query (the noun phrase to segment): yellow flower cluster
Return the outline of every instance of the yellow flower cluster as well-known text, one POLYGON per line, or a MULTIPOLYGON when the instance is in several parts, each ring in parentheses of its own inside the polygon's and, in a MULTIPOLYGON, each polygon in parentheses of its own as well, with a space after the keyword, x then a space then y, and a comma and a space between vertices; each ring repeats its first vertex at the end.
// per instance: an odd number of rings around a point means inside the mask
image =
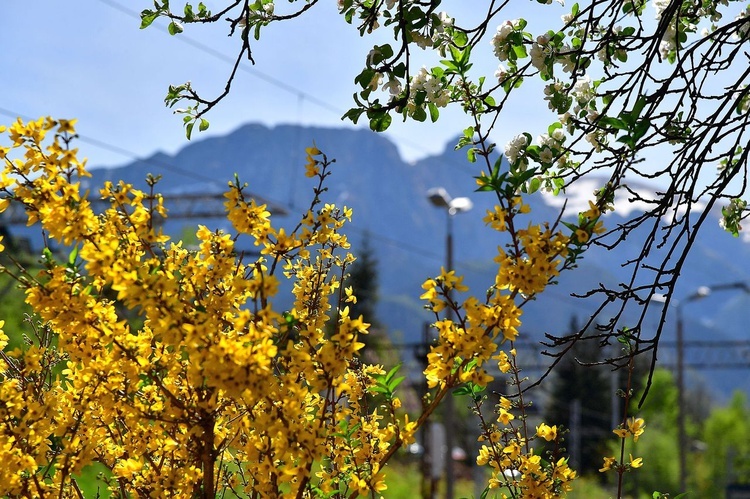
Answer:
MULTIPOLYGON (((103 213, 94 213, 78 181, 87 174, 70 143, 75 133, 74 122, 43 119, 26 123, 19 120, 6 129, 10 142, 0 152, 4 167, 0 189, 6 197, 0 211, 10 202, 24 205, 30 224, 40 224, 49 236, 72 251, 64 263, 47 251, 41 272, 16 276, 26 291, 26 299, 44 323, 44 338, 25 350, 4 351, 0 359, 0 496, 75 496, 75 478, 88 464, 101 463, 108 469, 103 481, 119 497, 206 497, 225 492, 242 497, 310 497, 334 491, 340 496, 378 494, 385 489, 384 466, 397 447, 412 440, 418 425, 396 411, 401 403, 392 395, 377 404, 367 404, 382 367, 362 365, 356 356, 369 325, 351 314, 346 304, 357 297, 340 289, 347 268, 354 260, 342 228, 352 211, 321 203, 317 196, 295 231, 274 227, 267 207, 246 199, 239 181, 232 183, 226 197, 228 216, 237 232, 251 237, 262 254, 249 262, 238 257, 234 235, 199 227, 197 249, 189 249, 162 234, 155 219, 167 216, 160 196, 125 183, 107 183, 98 195, 111 204, 103 213), (282 313, 274 307, 281 274, 293 282, 294 307, 282 313)), ((308 171, 322 180, 330 163, 314 148, 308 149, 308 171)), ((0 332, 0 347, 7 348, 7 336, 0 332)))
POLYGON ((577 243, 581 245, 588 243, 592 235, 598 235, 604 233, 605 229, 603 223, 600 219, 602 212, 597 204, 589 201, 589 209, 580 213, 578 226, 574 227, 574 237, 577 243))
MULTIPOLYGON (((536 433, 529 436, 523 403, 501 396, 499 402, 495 408, 495 422, 485 421, 480 408, 480 402, 476 401, 476 411, 481 421, 482 432, 478 441, 484 442, 477 457, 477 464, 481 466, 489 466, 491 470, 489 488, 506 488, 510 494, 501 493, 500 497, 531 497, 552 498, 561 497, 572 488, 571 482, 577 477, 576 472, 569 468, 567 458, 559 454, 562 438, 557 426, 552 426, 542 423, 536 427, 536 433), (541 455, 536 453, 531 444, 537 437, 554 446, 551 450, 547 450, 548 458, 543 460, 541 455)), ((516 364, 516 353, 513 348, 509 353, 502 351, 492 358, 498 361, 500 372, 518 374, 518 368, 516 364)))
POLYGON ((548 442, 559 443, 559 437, 556 426, 549 426, 543 423, 537 427, 536 435, 529 438, 524 436, 525 427, 523 423, 518 425, 514 425, 515 418, 511 412, 514 403, 502 396, 497 408, 498 424, 484 425, 484 431, 479 440, 488 443, 481 446, 476 463, 481 466, 490 466, 492 473, 489 483, 490 489, 503 487, 507 488, 511 494, 502 493, 500 497, 527 497, 552 498, 560 497, 572 488, 571 483, 576 477, 576 472, 569 468, 567 458, 557 456, 554 452, 550 452, 550 459, 544 460, 529 444, 536 436, 548 442))
MULTIPOLYGON (((624 445, 627 438, 632 437, 633 442, 637 442, 639 438, 645 431, 645 421, 641 418, 632 417, 612 431, 622 440, 623 456, 624 454, 624 445)), ((604 457, 603 467, 598 471, 603 472, 614 470, 620 473, 643 466, 642 458, 633 458, 631 453, 627 462, 623 458, 621 463, 613 456, 604 457)))
MULTIPOLYGON (((560 231, 548 226, 530 223, 519 229, 519 220, 531 212, 530 207, 515 195, 501 201, 483 220, 492 228, 511 239, 504 247, 499 248, 495 261, 498 265, 493 284, 482 303, 473 296, 459 301, 453 294, 469 290, 462 283, 462 277, 442 269, 439 276, 424 283, 422 296, 427 308, 436 314, 434 326, 438 332, 438 341, 427 354, 428 365, 424 373, 430 388, 438 387, 439 395, 459 384, 471 385, 474 394, 493 379, 482 366, 491 359, 497 360, 499 371, 515 376, 514 385, 520 385, 515 349, 497 352, 498 344, 507 341, 514 342, 518 336, 523 303, 543 291, 549 283, 554 281, 565 264, 573 241, 560 231), (449 314, 441 319, 440 313, 449 314)), ((564 457, 556 455, 544 462, 529 444, 537 437, 556 445, 561 438, 555 426, 539 425, 536 435, 527 435, 523 403, 514 403, 503 397, 496 409, 496 422, 485 423, 478 408, 474 411, 482 420, 483 432, 479 440, 489 442, 481 448, 477 463, 492 468, 490 487, 507 487, 514 491, 513 497, 558 497, 570 488, 570 483, 576 476, 564 457)))

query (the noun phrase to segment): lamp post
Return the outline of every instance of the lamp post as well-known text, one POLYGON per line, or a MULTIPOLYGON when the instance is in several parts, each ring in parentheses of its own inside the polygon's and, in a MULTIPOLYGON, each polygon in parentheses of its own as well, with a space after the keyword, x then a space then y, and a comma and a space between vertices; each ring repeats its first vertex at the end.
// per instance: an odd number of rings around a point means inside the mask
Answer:
POLYGON ((687 457, 688 445, 686 431, 685 416, 686 412, 685 401, 684 360, 684 333, 685 329, 683 311, 684 305, 704 298, 716 291, 738 289, 742 290, 746 293, 750 293, 750 287, 745 281, 711 286, 700 286, 692 294, 681 300, 676 300, 674 304, 676 311, 676 370, 678 398, 678 412, 677 416, 678 436, 678 444, 679 492, 686 492, 687 464, 687 457))
MULTIPOLYGON (((443 187, 436 187, 428 190, 427 197, 433 205, 446 210, 447 216, 446 241, 446 272, 453 271, 453 218, 455 214, 469 211, 473 206, 472 201, 466 197, 452 198, 443 187)), ((454 408, 453 397, 449 395, 444 401, 444 424, 446 428, 446 499, 453 499, 455 480, 452 453, 453 446, 454 408)), ((447 311, 447 319, 453 319, 453 310, 448 306, 447 311)))

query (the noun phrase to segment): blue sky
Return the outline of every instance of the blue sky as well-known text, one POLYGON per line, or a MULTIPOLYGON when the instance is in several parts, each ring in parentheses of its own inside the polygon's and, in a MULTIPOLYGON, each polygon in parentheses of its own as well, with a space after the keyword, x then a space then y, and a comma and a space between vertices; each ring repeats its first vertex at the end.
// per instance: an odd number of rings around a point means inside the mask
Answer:
MULTIPOLYGON (((135 13, 152 5, 148 0, 91 0, 83 2, 4 0, 0 24, 7 46, 0 54, 0 124, 13 120, 9 114, 37 117, 77 118, 80 136, 121 148, 122 153, 83 142, 78 145, 91 166, 115 166, 130 162, 133 156, 144 157, 161 150, 172 153, 187 144, 180 119, 162 105, 167 86, 190 80, 195 88, 209 96, 219 93, 223 87, 239 40, 227 37, 228 29, 223 26, 189 26, 183 40, 167 35, 164 21, 142 31, 135 13), (206 50, 196 48, 191 42, 199 42, 206 50)), ((331 126, 352 126, 339 118, 350 106, 356 89, 353 80, 371 46, 381 39, 360 39, 354 27, 346 24, 338 14, 333 1, 323 1, 303 18, 271 27, 254 46, 255 67, 246 63, 236 79, 231 96, 210 113, 211 129, 201 136, 224 134, 250 121, 271 125, 286 123, 331 126)), ((404 158, 414 159, 439 152, 470 123, 459 111, 446 112, 438 124, 402 123, 397 117, 387 135, 398 145, 404 158)), ((533 132, 544 130, 550 118, 544 102, 516 99, 515 108, 509 108, 505 116, 513 116, 512 127, 499 125, 495 138, 501 146, 523 127, 533 132)), ((443 8, 459 16, 476 16, 487 4, 482 0, 447 1, 443 8)), ((477 68, 492 77, 496 64, 488 41, 485 54, 477 54, 477 68)), ((536 2, 519 3, 524 12, 508 11, 508 17, 540 18, 536 2)), ((558 4, 543 7, 546 20, 557 22, 566 9, 558 4)), ((220 4, 206 1, 210 7, 220 4)))

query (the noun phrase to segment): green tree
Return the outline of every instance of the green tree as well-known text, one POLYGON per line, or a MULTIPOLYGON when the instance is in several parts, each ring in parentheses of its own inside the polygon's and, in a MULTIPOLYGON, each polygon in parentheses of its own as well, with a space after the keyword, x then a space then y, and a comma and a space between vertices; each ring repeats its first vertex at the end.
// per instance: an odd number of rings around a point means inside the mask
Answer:
POLYGON ((707 479, 698 484, 701 497, 719 497, 723 495, 725 487, 731 483, 750 484, 750 409, 746 394, 738 391, 734 395, 726 407, 714 409, 705 422, 702 439, 707 445, 707 449, 699 456, 703 461, 696 469, 706 469, 708 473, 707 479))
POLYGON ((356 255, 356 259, 350 268, 346 284, 352 288, 352 292, 357 299, 355 303, 349 303, 350 315, 354 317, 362 316, 364 321, 370 325, 368 334, 361 336, 360 340, 364 345, 362 354, 368 361, 382 363, 390 367, 401 361, 382 323, 377 317, 377 306, 379 299, 378 261, 376 257, 369 233, 365 233, 356 255))
POLYGON ((666 369, 656 369, 653 374, 652 383, 648 397, 639 414, 647 421, 649 434, 648 438, 641 439, 628 451, 643 457, 644 465, 639 471, 637 480, 632 485, 637 487, 637 497, 651 497, 651 493, 656 490, 675 496, 679 492, 678 450, 677 427, 677 389, 672 374, 666 369))
POLYGON ((371 242, 370 235, 366 233, 356 254, 356 260, 350 269, 347 284, 352 287, 353 293, 357 298, 357 302, 349 305, 351 314, 356 317, 363 316, 364 321, 370 324, 372 328, 377 329, 383 327, 377 317, 376 308, 379 300, 378 263, 371 242))

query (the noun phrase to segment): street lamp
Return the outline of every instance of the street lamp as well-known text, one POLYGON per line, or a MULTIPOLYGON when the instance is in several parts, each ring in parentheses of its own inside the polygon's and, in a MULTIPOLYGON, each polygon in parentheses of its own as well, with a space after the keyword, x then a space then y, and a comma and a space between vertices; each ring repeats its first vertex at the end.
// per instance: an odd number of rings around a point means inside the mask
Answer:
MULTIPOLYGON (((472 201, 466 197, 452 198, 443 187, 436 187, 428 190, 427 197, 435 207, 446 209, 447 215, 446 244, 446 272, 453 271, 453 234, 452 219, 455 214, 469 211, 473 206, 472 201)), ((455 481, 452 456, 453 442, 454 410, 454 404, 452 395, 445 398, 444 409, 444 423, 446 430, 446 499, 453 499, 455 481)), ((453 319, 452 307, 447 307, 447 319, 453 319)))
MULTIPOLYGON (((684 326, 683 307, 688 303, 702 299, 710 295, 715 291, 738 289, 742 290, 746 293, 750 293, 750 287, 745 281, 711 286, 700 286, 692 294, 681 300, 675 300, 674 305, 676 312, 676 347, 677 351, 676 368, 677 372, 678 410, 677 418, 678 438, 679 492, 686 492, 687 462, 687 454, 688 446, 686 432, 685 415, 686 411, 685 402, 684 361, 684 326)), ((666 301, 664 297, 660 297, 656 301, 666 301)))

